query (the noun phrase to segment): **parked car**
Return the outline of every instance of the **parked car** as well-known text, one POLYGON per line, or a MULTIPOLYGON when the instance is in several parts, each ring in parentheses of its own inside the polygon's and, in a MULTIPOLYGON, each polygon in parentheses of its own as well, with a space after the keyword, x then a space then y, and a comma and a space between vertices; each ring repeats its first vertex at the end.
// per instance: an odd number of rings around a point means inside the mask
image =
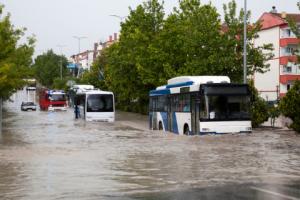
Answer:
POLYGON ((22 102, 21 106, 21 110, 24 111, 33 110, 31 111, 36 111, 36 106, 37 108, 36 104, 33 103, 35 102, 22 102))

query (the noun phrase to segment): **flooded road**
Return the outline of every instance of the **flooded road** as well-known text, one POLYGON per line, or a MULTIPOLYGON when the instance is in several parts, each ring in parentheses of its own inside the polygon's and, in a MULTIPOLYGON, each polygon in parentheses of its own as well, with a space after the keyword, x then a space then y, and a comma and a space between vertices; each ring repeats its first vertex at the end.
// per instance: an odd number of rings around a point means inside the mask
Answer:
POLYGON ((259 129, 250 134, 237 134, 194 136, 180 136, 170 133, 166 134, 159 131, 149 131, 147 125, 147 117, 139 115, 119 112, 115 123, 90 123, 79 120, 75 120, 71 109, 66 112, 20 112, 21 101, 27 100, 26 90, 12 97, 16 101, 9 103, 5 103, 5 109, 2 135, 0 135, 0 199, 28 199, 32 200, 47 199, 177 199, 300 199, 300 137, 291 131, 276 129, 259 129))

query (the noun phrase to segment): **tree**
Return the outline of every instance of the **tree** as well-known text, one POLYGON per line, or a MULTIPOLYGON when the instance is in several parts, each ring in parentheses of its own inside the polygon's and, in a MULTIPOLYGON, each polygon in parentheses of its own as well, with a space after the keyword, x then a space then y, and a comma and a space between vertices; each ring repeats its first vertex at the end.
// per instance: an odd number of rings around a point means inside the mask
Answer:
MULTIPOLYGON (((104 51, 101 57, 102 61, 95 66, 95 68, 84 76, 85 81, 92 83, 99 82, 98 77, 99 71, 104 72, 104 81, 106 86, 117 94, 117 101, 121 107, 126 107, 131 108, 135 105, 144 112, 147 108, 149 91, 155 89, 157 86, 166 84, 167 80, 175 76, 188 75, 226 75, 230 77, 233 82, 241 82, 243 75, 242 43, 243 17, 243 11, 237 16, 235 1, 230 2, 228 5, 224 6, 226 31, 222 31, 222 22, 216 8, 211 4, 201 4, 199 0, 183 0, 179 2, 179 8, 174 8, 174 10, 166 19, 164 16, 163 4, 156 0, 150 0, 140 5, 135 9, 130 9, 130 13, 125 22, 121 22, 121 35, 118 43, 114 44, 104 51)), ((258 37, 257 33, 260 25, 256 25, 248 30, 248 75, 252 74, 256 71, 263 72, 267 70, 268 65, 264 62, 272 57, 271 50, 271 45, 267 45, 259 47, 254 46, 253 39, 258 37)), ((247 17, 250 18, 250 13, 247 13, 247 17)))
MULTIPOLYGON (((294 19, 289 16, 288 15, 288 20, 287 18, 288 23, 291 28, 291 29, 298 39, 300 39, 300 31, 298 27, 297 22, 294 20, 296 19, 294 19)), ((300 46, 300 42, 298 45, 298 49, 293 53, 296 53, 297 57, 297 63, 299 64, 300 58, 299 50, 300 46)), ((299 11, 300 9, 300 0, 297 4, 299 11)), ((300 64, 299 66, 298 64, 299 70, 300 68, 300 64)))
POLYGON ((268 111, 268 106, 264 99, 259 96, 258 92, 255 87, 253 82, 252 80, 249 84, 251 93, 252 94, 251 105, 251 113, 252 123, 252 127, 257 127, 264 122, 268 120, 269 116, 268 111))
MULTIPOLYGON (((300 87, 300 81, 299 80, 295 82, 294 81, 293 87, 287 92, 286 96, 281 99, 279 106, 279 108, 284 116, 288 117, 293 121, 291 125, 291 128, 298 132, 300 132, 300 87)), ((288 18, 288 22, 294 34, 295 34, 298 39, 300 39, 300 32, 296 22, 292 18, 288 18)), ((300 69, 300 65, 299 64, 300 58, 299 51, 298 49, 297 61, 299 69, 300 69)), ((300 9, 300 1, 299 0, 297 4, 299 11, 300 9)), ((298 46, 299 48, 299 43, 298 46)))
MULTIPOLYGON (((9 98, 12 93, 16 91, 16 89, 21 88, 26 83, 23 79, 29 77, 31 69, 30 67, 32 63, 31 57, 32 57, 34 50, 34 45, 35 39, 32 37, 27 38, 27 43, 19 44, 21 38, 24 34, 25 28, 21 29, 17 29, 11 24, 10 20, 10 16, 9 14, 0 18, 0 98, 6 99, 9 98)), ((4 6, 0 4, 0 16, 2 16, 4 6)))
POLYGON ((296 81, 291 89, 287 92, 286 96, 281 99, 279 106, 279 108, 284 116, 288 117, 293 121, 291 125, 291 128, 300 133, 300 81, 298 81, 300 80, 296 81))
POLYGON ((226 55, 225 61, 223 64, 223 69, 222 74, 230 77, 232 81, 237 82, 242 82, 243 66, 243 45, 244 37, 243 33, 244 25, 244 15, 246 14, 247 23, 247 75, 252 75, 256 72, 263 73, 268 70, 269 66, 270 65, 265 62, 269 60, 274 56, 272 52, 273 48, 273 44, 265 44, 261 46, 255 46, 253 41, 259 37, 258 33, 261 27, 260 22, 255 23, 251 25, 249 22, 249 19, 251 15, 250 10, 246 13, 241 9, 237 17, 237 6, 235 0, 233 0, 227 4, 229 5, 223 5, 224 11, 224 23, 225 29, 223 36, 223 49, 226 50, 226 55))
POLYGON ((105 69, 104 73, 106 85, 117 94, 118 104, 135 111, 146 112, 148 100, 148 92, 155 87, 157 83, 162 83, 166 79, 161 77, 161 75, 165 78, 164 73, 157 73, 162 70, 160 58, 160 50, 156 45, 159 34, 163 26, 163 18, 164 16, 163 7, 158 0, 149 0, 149 1, 138 6, 135 10, 130 9, 130 14, 124 23, 121 24, 121 33, 119 43, 112 45, 107 51, 107 66, 105 69))
POLYGON ((42 85, 46 87, 51 88, 53 85, 54 81, 56 78, 60 78, 60 69, 62 65, 62 76, 64 77, 67 75, 68 71, 66 65, 67 67, 67 58, 64 56, 59 55, 55 54, 52 50, 50 50, 45 53, 36 57, 35 61, 33 66, 35 71, 35 76, 42 85))
POLYGON ((216 8, 210 4, 202 5, 199 0, 185 0, 180 1, 179 8, 174 11, 166 20, 164 28, 161 35, 161 48, 163 50, 165 58, 164 61, 165 71, 170 75, 215 75, 219 74, 219 69, 221 65, 220 60, 222 51, 220 51, 221 39, 220 31, 221 25, 220 27, 221 22, 218 14, 216 8))
POLYGON ((104 75, 105 65, 107 64, 107 60, 106 55, 104 52, 105 50, 102 51, 102 52, 96 59, 92 65, 90 71, 85 71, 82 76, 79 82, 83 84, 89 84, 95 86, 95 87, 100 89, 103 90, 107 89, 106 84, 105 86, 104 75))

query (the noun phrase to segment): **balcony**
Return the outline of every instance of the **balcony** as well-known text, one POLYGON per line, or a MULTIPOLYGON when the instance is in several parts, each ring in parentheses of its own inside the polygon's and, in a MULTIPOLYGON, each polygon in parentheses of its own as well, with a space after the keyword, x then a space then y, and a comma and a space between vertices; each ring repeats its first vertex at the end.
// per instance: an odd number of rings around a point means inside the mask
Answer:
POLYGON ((298 45, 300 41, 298 38, 281 38, 280 41, 280 47, 285 47, 289 45, 298 45))
POLYGON ((298 80, 300 80, 300 75, 280 75, 280 83, 282 84, 286 84, 293 81, 298 80))
POLYGON ((279 58, 280 64, 281 65, 286 65, 290 62, 291 62, 295 63, 297 60, 297 56, 296 55, 293 55, 289 56, 282 56, 279 58))
POLYGON ((300 66, 290 62, 287 63, 289 64, 282 66, 281 67, 281 75, 300 75, 300 66))

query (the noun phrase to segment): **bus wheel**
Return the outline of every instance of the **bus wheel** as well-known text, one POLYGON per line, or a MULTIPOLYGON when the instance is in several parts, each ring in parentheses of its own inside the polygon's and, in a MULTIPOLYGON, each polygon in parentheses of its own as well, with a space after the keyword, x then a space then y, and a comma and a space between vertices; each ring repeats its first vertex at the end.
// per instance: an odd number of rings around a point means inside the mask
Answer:
POLYGON ((159 125, 159 130, 163 130, 162 122, 160 120, 159 125))
POLYGON ((185 135, 189 135, 189 127, 186 123, 184 127, 184 128, 183 132, 184 130, 183 134, 185 135))

